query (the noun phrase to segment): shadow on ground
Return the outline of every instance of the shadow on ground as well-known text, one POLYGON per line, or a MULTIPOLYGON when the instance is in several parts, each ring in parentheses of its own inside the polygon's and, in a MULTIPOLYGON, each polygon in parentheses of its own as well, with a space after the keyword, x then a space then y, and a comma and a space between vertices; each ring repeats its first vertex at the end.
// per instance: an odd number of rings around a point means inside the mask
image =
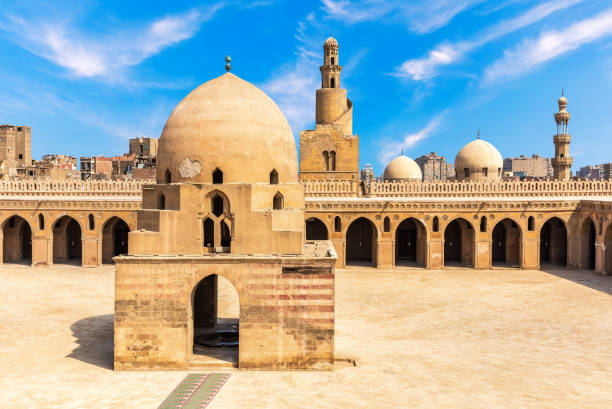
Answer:
POLYGON ((107 314, 90 317, 75 322, 71 325, 71 329, 78 345, 67 357, 73 358, 89 364, 112 370, 114 359, 114 314, 107 314))
POLYGON ((593 270, 572 270, 561 268, 548 268, 544 267, 541 271, 576 283, 607 294, 612 295, 612 276, 601 276, 594 273, 593 270))

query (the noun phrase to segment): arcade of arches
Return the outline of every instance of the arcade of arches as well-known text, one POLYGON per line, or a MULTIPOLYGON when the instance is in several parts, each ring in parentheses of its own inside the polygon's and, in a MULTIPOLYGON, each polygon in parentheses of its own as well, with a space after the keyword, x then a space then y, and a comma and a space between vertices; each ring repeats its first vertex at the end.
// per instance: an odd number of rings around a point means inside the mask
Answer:
POLYGON ((449 267, 463 267, 479 269, 488 269, 497 267, 534 269, 552 267, 563 267, 594 270, 599 273, 612 274, 612 218, 604 212, 590 211, 519 212, 465 213, 398 213, 390 211, 381 212, 322 212, 307 209, 306 239, 319 240, 328 239, 332 241, 338 254, 337 267, 356 264, 382 268, 405 267, 440 268, 449 267))
POLYGON ((16 263, 35 266, 57 264, 69 264, 86 266, 95 266, 105 263, 112 263, 113 256, 128 253, 128 233, 135 228, 135 214, 131 212, 110 212, 106 211, 80 212, 53 211, 35 212, 22 210, 11 212, 4 212, 4 217, 0 218, 2 237, 2 252, 1 256, 3 263, 16 263))

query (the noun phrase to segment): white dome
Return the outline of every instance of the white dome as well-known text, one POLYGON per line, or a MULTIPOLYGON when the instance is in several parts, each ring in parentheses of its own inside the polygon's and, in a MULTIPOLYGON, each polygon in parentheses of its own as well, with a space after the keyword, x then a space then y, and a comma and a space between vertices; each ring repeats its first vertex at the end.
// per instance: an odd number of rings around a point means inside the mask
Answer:
POLYGON ((491 144, 481 139, 476 139, 463 147, 457 155, 455 159, 455 167, 458 179, 499 179, 501 175, 501 171, 503 167, 503 159, 499 151, 491 144), (466 175, 465 169, 469 169, 466 175))
POLYGON ((296 145, 290 126, 280 109, 261 89, 229 72, 201 85, 184 98, 169 117, 159 141, 157 171, 157 183, 164 183, 166 171, 171 173, 171 182, 212 183, 212 172, 218 167, 223 173, 224 183, 268 183, 270 171, 277 170, 280 183, 294 183, 298 181, 298 166, 296 145))
POLYGON ((422 180, 422 173, 420 167, 415 161, 408 157, 401 154, 390 162, 385 169, 383 176, 383 180, 422 180))

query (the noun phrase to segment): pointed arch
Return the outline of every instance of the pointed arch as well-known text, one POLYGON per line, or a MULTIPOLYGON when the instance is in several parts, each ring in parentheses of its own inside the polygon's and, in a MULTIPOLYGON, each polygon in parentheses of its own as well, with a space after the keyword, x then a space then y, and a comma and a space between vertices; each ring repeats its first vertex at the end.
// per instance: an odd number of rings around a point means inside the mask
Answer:
POLYGON ((335 216, 334 221, 334 231, 337 232, 341 232, 342 230, 342 224, 340 216, 335 216))
POLYGON ((39 230, 44 230, 45 226, 45 221, 44 217, 42 213, 41 212, 38 216, 38 220, 39 230))
POLYGON ((439 220, 438 216, 435 216, 432 221, 432 231, 435 232, 439 232, 439 220))
POLYGON ((385 217, 383 221, 383 231, 386 232, 390 232, 390 221, 389 217, 385 217))
POLYGON ((480 232, 486 232, 487 230, 487 218, 484 216, 482 216, 480 220, 480 232))
POLYGON ((395 266, 413 266, 426 267, 427 240, 427 232, 424 224, 420 220, 410 217, 401 222, 397 227, 395 233, 395 266))
POLYGON ((540 266, 541 268, 549 266, 560 266, 565 267, 567 264, 567 229, 565 223, 559 217, 550 217, 542 226, 540 230, 540 266))
POLYGON ((113 257, 128 253, 128 235, 130 231, 128 224, 121 218, 117 216, 112 216, 104 224, 102 228, 102 263, 113 263, 113 257))
POLYGON ((284 200, 283 195, 279 192, 278 192, 274 195, 273 200, 273 210, 282 210, 284 206, 284 200))
POLYGON ((469 267, 474 267, 474 243, 475 237, 473 225, 464 218, 457 218, 448 223, 444 230, 444 266, 459 265, 469 267))
POLYGON ((223 184, 223 172, 217 167, 212 173, 212 183, 215 184, 223 184))
POLYGON ((527 230, 530 231, 535 231, 535 219, 533 216, 529 216, 528 221, 528 226, 527 230))
POLYGON ((596 249, 595 245, 596 241, 596 230, 594 221, 591 217, 587 217, 583 222, 580 231, 581 255, 582 253, 581 268, 588 269, 595 269, 595 255, 596 249))
POLYGON ((158 195, 157 200, 157 209, 160 210, 165 210, 166 206, 165 196, 164 194, 160 192, 158 195))
POLYGON ((271 173, 270 171, 270 184, 278 184, 279 182, 279 177, 278 173, 275 169, 272 169, 271 173))
POLYGON ((521 267, 522 253, 522 230, 519 224, 515 221, 509 218, 504 218, 495 224, 491 234, 492 251, 491 256, 492 265, 499 265, 515 267, 521 267))
POLYGON ((93 214, 89 214, 88 217, 88 227, 90 231, 95 229, 95 218, 93 214))
POLYGON ((377 247, 378 231, 375 224, 370 220, 364 217, 359 217, 352 222, 347 229, 346 234, 346 264, 354 264, 371 263, 376 265, 377 261, 376 253, 377 247))
POLYGON ((214 222, 208 217, 204 219, 202 224, 203 228, 203 247, 210 249, 208 250, 213 250, 215 246, 214 239, 214 222))
POLYGON ((315 217, 311 217, 306 220, 305 224, 306 236, 306 240, 328 240, 328 231, 326 225, 319 219, 315 217))
POLYGON ((172 179, 170 170, 166 168, 165 175, 164 179, 166 184, 170 184, 172 179))
POLYGON ((20 216, 15 215, 10 217, 4 222, 2 227, 3 237, 3 263, 15 263, 31 265, 32 261, 32 230, 29 223, 25 219, 20 216))
POLYGON ((81 224, 72 217, 65 215, 56 220, 52 227, 53 235, 53 263, 70 263, 74 262, 80 264, 82 263, 82 242, 83 230, 81 224))

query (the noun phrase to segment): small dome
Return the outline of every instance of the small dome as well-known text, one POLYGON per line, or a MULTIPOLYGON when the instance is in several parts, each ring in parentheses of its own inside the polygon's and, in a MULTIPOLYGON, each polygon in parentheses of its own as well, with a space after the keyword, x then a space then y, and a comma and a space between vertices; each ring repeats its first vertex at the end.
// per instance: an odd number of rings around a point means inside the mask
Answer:
POLYGON ((476 139, 463 147, 457 155, 455 159, 455 167, 458 179, 496 179, 500 178, 503 165, 503 159, 499 151, 491 144, 481 139, 476 139), (466 173, 465 169, 469 169, 466 173))
POLYGON ((567 101, 568 102, 566 97, 563 96, 559 98, 558 103, 560 105, 567 105, 567 101))
POLYGON ((422 173, 420 167, 415 161, 408 157, 403 155, 400 155, 391 161, 384 170, 383 179, 386 180, 422 180, 422 173))
POLYGON ((284 115, 278 107, 261 89, 229 72, 201 85, 184 98, 170 115, 159 140, 157 171, 157 183, 165 183, 167 171, 171 178, 171 182, 212 183, 212 173, 218 168, 223 174, 223 183, 269 183, 271 170, 276 170, 280 183, 296 183, 298 179, 297 150, 291 129, 284 115))
POLYGON ((338 47, 338 43, 336 39, 330 36, 324 43, 324 47, 338 47))

